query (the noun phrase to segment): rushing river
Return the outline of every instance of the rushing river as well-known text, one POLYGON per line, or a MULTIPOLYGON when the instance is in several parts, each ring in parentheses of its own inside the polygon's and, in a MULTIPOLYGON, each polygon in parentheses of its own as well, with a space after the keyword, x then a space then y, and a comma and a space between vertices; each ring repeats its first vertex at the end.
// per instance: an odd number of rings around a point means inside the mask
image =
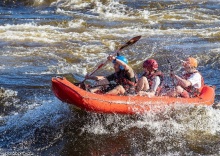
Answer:
MULTIPOLYGON (((136 43, 120 52, 127 57, 130 64, 138 74, 142 72, 142 64, 145 59, 150 58, 156 59, 167 77, 169 76, 169 67, 166 60, 171 60, 176 74, 180 71, 181 65, 180 61, 188 56, 196 57, 199 61, 199 68, 207 84, 216 86, 216 93, 215 104, 220 103, 220 2, 215 0, 83 0, 3 0, 0 3, 0 94, 0 155, 60 155, 64 156, 75 155, 184 155, 220 155, 220 108, 210 107, 177 106, 173 108, 168 107, 161 113, 150 112, 144 115, 131 116, 119 115, 104 115, 79 111, 60 101, 54 96, 51 90, 51 78, 58 75, 65 76, 73 80, 82 80, 85 74, 95 69, 100 62, 105 61, 106 57, 131 38, 139 35, 143 37, 136 43)), ((108 76, 113 70, 110 63, 95 73, 108 76)))

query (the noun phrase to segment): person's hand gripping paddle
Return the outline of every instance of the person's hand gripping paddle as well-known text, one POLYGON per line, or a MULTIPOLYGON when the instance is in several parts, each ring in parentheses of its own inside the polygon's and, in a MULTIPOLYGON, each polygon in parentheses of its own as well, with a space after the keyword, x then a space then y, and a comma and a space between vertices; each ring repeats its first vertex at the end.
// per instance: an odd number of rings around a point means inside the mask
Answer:
MULTIPOLYGON (((141 38, 141 36, 137 36, 131 39, 127 42, 124 44, 113 53, 112 55, 115 56, 123 49, 126 47, 127 47, 134 44, 135 43, 141 38)), ((94 70, 87 76, 89 76, 93 75, 96 71, 103 67, 108 61, 107 59, 106 61, 102 63, 94 70)), ((86 78, 80 83, 82 84, 88 79, 86 78)))

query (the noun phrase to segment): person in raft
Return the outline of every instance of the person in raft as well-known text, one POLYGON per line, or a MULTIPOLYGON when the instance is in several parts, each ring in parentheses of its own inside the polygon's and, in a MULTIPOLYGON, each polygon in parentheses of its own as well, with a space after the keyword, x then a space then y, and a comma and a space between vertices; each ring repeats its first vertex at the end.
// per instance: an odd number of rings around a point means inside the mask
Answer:
POLYGON ((185 98, 194 97, 198 96, 204 84, 204 80, 202 76, 198 71, 197 69, 198 63, 196 59, 192 57, 189 57, 184 61, 183 62, 184 71, 181 77, 172 73, 169 75, 176 81, 177 85, 172 93, 172 96, 180 96, 185 98))
POLYGON ((144 73, 140 79, 139 79, 136 87, 136 91, 138 95, 146 96, 150 97, 157 96, 160 94, 162 87, 164 77, 162 72, 158 70, 158 64, 156 60, 152 59, 147 59, 143 64, 144 73))
MULTIPOLYGON (((102 87, 103 92, 106 94, 122 95, 131 94, 135 94, 135 90, 136 80, 135 74, 133 70, 128 64, 128 60, 123 56, 114 56, 110 55, 106 58, 110 61, 112 61, 115 72, 115 73, 112 74, 106 77, 102 76, 86 76, 87 79, 92 79, 98 81, 97 84, 97 86, 102 85, 108 85, 108 87, 104 89, 102 87), (110 84, 110 81, 114 81, 116 83, 114 84, 110 84)), ((89 90, 92 92, 96 92, 101 89, 100 87, 96 87, 89 90)))

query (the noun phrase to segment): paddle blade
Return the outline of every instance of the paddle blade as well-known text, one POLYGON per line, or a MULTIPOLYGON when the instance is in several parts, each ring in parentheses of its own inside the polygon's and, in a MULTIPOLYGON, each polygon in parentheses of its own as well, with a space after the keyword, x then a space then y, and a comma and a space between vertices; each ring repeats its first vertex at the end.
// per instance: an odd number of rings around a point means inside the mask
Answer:
POLYGON ((126 47, 131 45, 137 42, 141 37, 142 36, 137 36, 131 39, 119 48, 119 51, 126 47))

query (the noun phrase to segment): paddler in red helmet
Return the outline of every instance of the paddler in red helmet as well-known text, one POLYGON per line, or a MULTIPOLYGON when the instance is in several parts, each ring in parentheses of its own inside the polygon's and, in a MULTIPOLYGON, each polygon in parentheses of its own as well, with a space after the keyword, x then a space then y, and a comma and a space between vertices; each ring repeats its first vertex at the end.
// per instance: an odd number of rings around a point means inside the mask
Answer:
POLYGON ((136 89, 137 94, 140 95, 152 97, 159 94, 161 90, 163 82, 163 74, 162 72, 158 70, 158 64, 156 60, 152 59, 147 59, 143 64, 144 73, 140 79, 138 81, 136 89))

